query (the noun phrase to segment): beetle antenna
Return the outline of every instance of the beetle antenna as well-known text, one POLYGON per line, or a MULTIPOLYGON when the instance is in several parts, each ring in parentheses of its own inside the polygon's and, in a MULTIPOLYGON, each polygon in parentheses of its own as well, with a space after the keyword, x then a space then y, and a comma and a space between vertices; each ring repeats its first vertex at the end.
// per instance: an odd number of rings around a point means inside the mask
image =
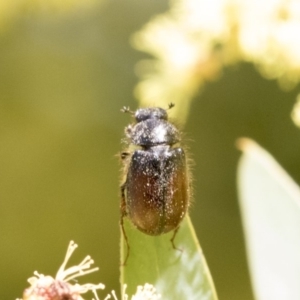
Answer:
POLYGON ((176 105, 174 103, 170 102, 168 105, 168 110, 174 107, 176 105))
POLYGON ((135 112, 130 110, 130 108, 129 107, 123 106, 123 109, 122 107, 121 112, 126 113, 134 114, 135 112))

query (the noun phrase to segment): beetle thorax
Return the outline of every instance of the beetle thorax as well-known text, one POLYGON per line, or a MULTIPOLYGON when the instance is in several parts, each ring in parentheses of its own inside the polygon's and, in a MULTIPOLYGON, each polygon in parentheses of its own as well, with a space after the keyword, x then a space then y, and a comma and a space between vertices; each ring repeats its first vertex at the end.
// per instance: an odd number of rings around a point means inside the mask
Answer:
POLYGON ((180 138, 179 132, 174 125, 165 120, 161 119, 154 118, 150 118, 143 121, 139 122, 133 126, 127 127, 127 134, 133 144, 146 147, 152 147, 152 146, 165 144, 168 145, 173 145, 179 142, 180 138))

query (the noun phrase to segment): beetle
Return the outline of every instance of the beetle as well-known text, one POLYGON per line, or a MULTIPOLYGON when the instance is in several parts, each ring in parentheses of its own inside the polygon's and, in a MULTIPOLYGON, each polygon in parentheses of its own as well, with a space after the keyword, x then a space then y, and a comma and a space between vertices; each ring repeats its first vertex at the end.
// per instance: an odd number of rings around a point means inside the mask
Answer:
POLYGON ((159 107, 145 108, 138 109, 134 112, 127 107, 123 107, 121 111, 134 115, 135 119, 135 123, 128 125, 125 129, 126 140, 129 145, 126 151, 122 152, 121 156, 124 166, 123 170, 125 179, 121 187, 121 215, 120 224, 127 246, 127 255, 123 265, 125 265, 129 255, 129 245, 123 223, 123 219, 127 216, 136 228, 147 235, 156 236, 175 230, 171 242, 174 249, 180 250, 174 246, 174 239, 179 228, 180 223, 186 214, 189 206, 190 194, 190 187, 186 156, 184 149, 180 146, 181 136, 180 132, 175 125, 168 121, 168 115, 167 111, 175 105, 171 102, 167 110, 159 107))

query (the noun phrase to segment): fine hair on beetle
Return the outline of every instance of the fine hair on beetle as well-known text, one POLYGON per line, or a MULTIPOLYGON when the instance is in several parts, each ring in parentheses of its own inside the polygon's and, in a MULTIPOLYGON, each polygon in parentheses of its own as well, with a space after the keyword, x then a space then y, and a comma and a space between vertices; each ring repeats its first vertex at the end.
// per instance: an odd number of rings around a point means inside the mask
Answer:
POLYGON ((120 225, 127 247, 127 254, 123 263, 125 265, 129 256, 130 246, 125 230, 123 221, 124 217, 128 217, 131 222, 137 229, 145 234, 152 236, 156 236, 173 231, 171 242, 174 249, 182 251, 175 246, 174 240, 181 223, 189 209, 192 191, 191 186, 190 161, 187 157, 186 152, 186 147, 181 146, 182 136, 181 132, 175 124, 169 121, 168 112, 175 105, 171 102, 168 108, 164 109, 159 107, 142 108, 132 111, 127 107, 123 107, 122 112, 130 113, 135 119, 135 123, 128 125, 125 129, 125 136, 126 148, 121 154, 121 159, 123 163, 123 176, 121 186, 121 201, 120 208, 121 212, 120 225))

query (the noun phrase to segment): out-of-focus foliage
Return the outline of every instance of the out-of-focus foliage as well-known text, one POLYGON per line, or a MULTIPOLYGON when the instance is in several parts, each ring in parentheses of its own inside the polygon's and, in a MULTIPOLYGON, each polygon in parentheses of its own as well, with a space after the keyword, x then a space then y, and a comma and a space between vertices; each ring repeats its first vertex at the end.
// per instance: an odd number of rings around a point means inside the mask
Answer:
POLYGON ((82 12, 87 9, 91 9, 97 4, 102 3, 107 0, 98 0, 100 1, 92 0, 65 0, 61 1, 59 0, 46 0, 48 1, 40 0, 13 0, 9 1, 5 0, 0 0, 0 33, 6 30, 19 16, 25 12, 42 13, 50 13, 67 14, 74 11, 79 10, 82 12))
MULTIPOLYGON (((85 1, 64 12, 45 7, 40 10, 38 4, 29 9, 16 5, 14 16, 0 36, 0 192, 0 270, 0 280, 6 284, 0 287, 0 299, 14 299, 21 296, 26 285, 26 279, 37 269, 44 274, 54 274, 66 244, 71 238, 79 242, 82 250, 90 253, 101 268, 101 274, 89 274, 89 282, 100 282, 104 273, 107 292, 118 287, 119 215, 119 166, 117 154, 121 147, 120 141, 127 119, 119 110, 124 104, 134 107, 132 93, 135 80, 133 69, 139 54, 128 45, 129 36, 135 31, 153 14, 164 9, 166 4, 162 1, 146 5, 138 1, 125 2, 107 0, 104 5, 95 4, 83 9, 85 1)), ((12 4, 16 1, 6 1, 7 5, 12 4)))
POLYGON ((300 127, 300 95, 298 95, 297 100, 292 111, 292 112, 291 116, 293 121, 296 126, 300 127))
POLYGON ((153 19, 133 38, 133 43, 136 48, 154 55, 156 61, 144 61, 139 64, 138 71, 144 79, 136 88, 136 94, 146 106, 158 100, 168 101, 172 99, 176 102, 181 100, 179 109, 184 117, 187 112, 187 104, 185 100, 189 100, 204 83, 218 78, 224 66, 243 61, 251 62, 256 65, 262 75, 268 78, 276 78, 282 87, 291 88, 300 81, 300 41, 298 37, 300 30, 300 2, 296 0, 287 1, 277 0, 246 0, 242 1, 228 0, 216 0, 212 1, 200 0, 174 0, 169 11, 153 19))

